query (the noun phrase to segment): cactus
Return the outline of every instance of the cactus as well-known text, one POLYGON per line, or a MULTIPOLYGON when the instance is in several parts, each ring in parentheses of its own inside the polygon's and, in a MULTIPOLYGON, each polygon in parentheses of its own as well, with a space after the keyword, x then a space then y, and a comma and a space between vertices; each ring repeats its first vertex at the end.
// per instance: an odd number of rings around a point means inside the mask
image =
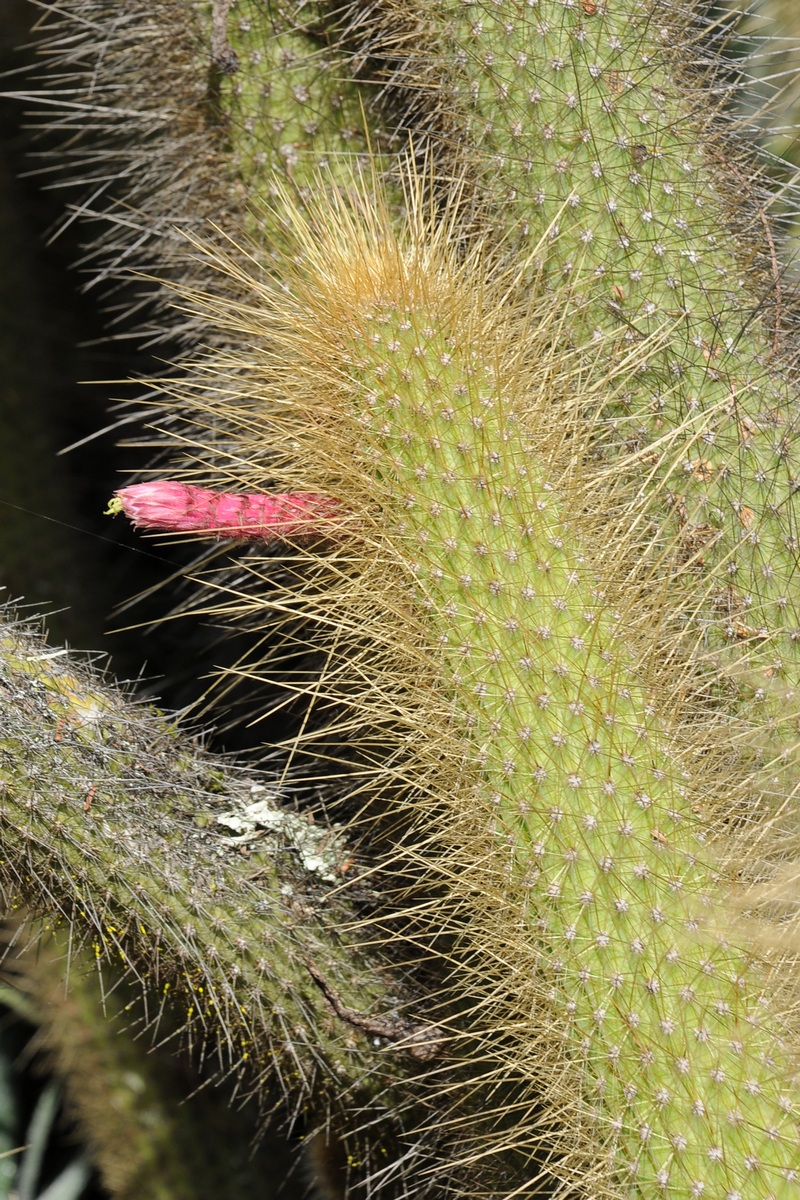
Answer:
MULTIPOLYGON (((444 1054, 444 1031, 405 1012, 407 993, 400 982, 390 982, 388 961, 366 959, 341 931, 357 922, 357 911, 335 893, 343 871, 355 868, 343 839, 278 806, 268 785, 188 746, 159 714, 127 701, 81 666, 44 644, 32 626, 13 622, 5 609, 0 630, 0 806, 3 824, 2 888, 6 911, 34 908, 70 925, 77 947, 89 943, 98 969, 128 969, 153 1013, 168 1004, 179 1039, 224 1076, 231 1075, 241 1096, 256 1096, 263 1112, 291 1095, 288 1120, 329 1123, 336 1129, 339 1092, 347 1096, 348 1113, 361 1106, 375 1124, 369 1142, 354 1129, 342 1131, 355 1174, 387 1164, 393 1129, 403 1138, 418 1119, 409 1091, 393 1093, 397 1081, 444 1054), (385 1050, 376 1061, 370 1050, 376 1043, 385 1050)), ((121 1153, 113 1132, 105 1154, 121 1153)))
POLYGON ((142 1047, 177 1035, 163 1010, 151 1030, 140 984, 113 971, 110 962, 100 960, 91 944, 80 945, 66 925, 54 930, 49 917, 47 930, 30 921, 13 929, 4 961, 4 974, 26 1001, 28 1018, 36 1023, 38 1056, 63 1079, 69 1113, 75 1119, 107 1191, 118 1199, 146 1195, 163 1200, 193 1199, 200 1195, 277 1196, 282 1176, 291 1172, 291 1157, 284 1147, 281 1154, 273 1137, 253 1155, 252 1130, 231 1108, 231 1095, 207 1088, 187 1102, 190 1091, 200 1085, 201 1079, 162 1054, 142 1053, 142 1047))
MULTIPOLYGON (((738 106, 758 130, 759 140, 774 156, 770 165, 781 180, 787 177, 786 165, 797 167, 797 141, 796 132, 800 102, 797 67, 800 44, 800 24, 796 7, 788 0, 755 0, 742 13, 731 3, 725 3, 730 16, 732 52, 737 60, 743 59, 748 79, 748 89, 738 100, 738 106)), ((796 225, 790 204, 783 210, 779 204, 780 228, 785 240, 796 237, 796 225)), ((784 258, 790 272, 795 270, 796 240, 790 243, 784 258)))
MULTIPOLYGON (((71 0, 69 7, 51 6, 36 22, 39 56, 51 71, 11 95, 44 103, 51 113, 43 119, 49 133, 63 132, 66 141, 52 157, 52 169, 63 182, 76 177, 93 192, 81 208, 96 236, 86 246, 83 269, 93 272, 95 286, 129 280, 132 270, 198 283, 201 271, 184 234, 201 232, 207 237, 215 225, 234 230, 257 231, 263 247, 280 239, 280 230, 255 225, 249 200, 254 192, 268 194, 273 179, 286 181, 301 204, 319 168, 336 187, 337 171, 363 161, 372 167, 393 142, 376 117, 365 131, 364 96, 350 81, 334 50, 327 53, 309 36, 309 19, 284 6, 268 7, 254 0, 238 4, 225 23, 221 64, 212 60, 212 4, 199 0, 126 0, 123 14, 110 0, 71 0), (66 105, 63 116, 53 123, 54 88, 66 105)), ((158 284, 139 279, 135 295, 123 298, 123 312, 141 319, 137 332, 144 343, 197 343, 198 328, 164 312, 171 299, 158 284)), ((111 320, 121 319, 112 301, 111 320)), ((213 287, 213 276, 205 275, 204 286, 213 287)))
POLYGON ((345 38, 391 66, 388 88, 408 89, 439 160, 442 181, 469 172, 464 207, 506 254, 525 257, 546 229, 547 250, 532 258, 528 277, 537 287, 570 285, 577 311, 561 332, 575 352, 590 353, 599 373, 624 348, 662 332, 663 349, 648 356, 621 395, 588 416, 598 428, 594 451, 620 464, 620 475, 636 469, 649 502, 640 558, 645 570, 668 573, 671 606, 685 622, 686 647, 709 666, 709 688, 723 692, 729 712, 741 718, 731 737, 767 767, 753 787, 771 791, 779 809, 797 784, 799 618, 793 577, 796 563, 795 495, 798 477, 795 392, 789 363, 791 319, 781 292, 780 267, 759 198, 759 179, 752 162, 725 135, 708 79, 700 87, 685 68, 697 31, 676 7, 623 0, 571 5, 557 0, 489 6, 468 3, 360 5, 356 0, 340 19, 345 38), (600 358, 590 349, 599 335, 607 352, 600 358))
MULTIPOLYGON (((454 961, 475 990, 490 1067, 546 1088, 550 1105, 547 1133, 565 1154, 557 1170, 587 1187, 638 1194, 791 1196, 798 1153, 792 1110, 793 1034, 769 996, 783 980, 750 960, 759 945, 740 927, 726 941, 712 906, 733 901, 695 812, 719 786, 704 729, 666 720, 670 686, 653 682, 652 646, 629 626, 652 618, 640 582, 647 570, 669 579, 671 611, 657 613, 672 630, 686 610, 698 612, 682 650, 710 669, 692 693, 735 692, 729 712, 759 700, 764 761, 792 752, 793 700, 791 388, 768 331, 752 320, 752 281, 741 287, 721 179, 710 180, 700 142, 711 137, 674 86, 674 67, 649 8, 631 3, 544 3, 528 7, 436 6, 370 7, 366 26, 359 7, 322 9, 364 53, 366 72, 392 66, 382 97, 401 99, 417 137, 435 143, 434 195, 457 179, 457 215, 447 206, 443 231, 455 241, 471 230, 523 259, 533 316, 501 302, 478 256, 457 265, 423 221, 408 244, 382 220, 361 232, 373 201, 362 196, 357 213, 311 209, 314 228, 303 224, 308 174, 291 204, 284 186, 264 223, 275 244, 255 257, 293 282, 295 301, 262 285, 255 308, 241 299, 253 285, 235 250, 219 300, 201 309, 213 342, 228 340, 231 353, 168 388, 170 417, 188 421, 195 442, 185 474, 252 490, 272 483, 345 502, 362 524, 330 558, 309 556, 310 575, 284 561, 244 560, 251 590, 222 597, 220 609, 268 627, 277 611, 309 614, 334 667, 318 681, 283 675, 287 690, 307 690, 318 709, 335 701, 334 733, 365 729, 361 744, 365 790, 406 788, 413 835, 396 850, 401 868, 416 867, 448 897, 423 901, 460 939, 454 961), (629 491, 616 496, 584 462, 622 449, 626 490, 637 458, 654 486, 638 556, 588 554, 594 532, 581 507, 592 486, 627 512, 629 491), (557 409, 591 413, 606 388, 598 446, 578 430, 572 446, 527 400, 533 380, 557 409), (429 380, 460 397, 431 445, 436 409, 423 410, 429 380), (554 1117, 565 1103, 580 1104, 572 1145, 554 1117), (462 518, 480 527, 464 563, 456 531, 462 518), (513 588, 534 616, 522 631, 508 606, 513 588), (298 230, 304 269, 279 255, 298 230), (553 346, 563 360, 546 386, 534 363, 554 361, 553 346), (508 439, 496 464, 491 434, 508 439), (569 452, 579 463, 567 480, 562 460, 569 452), (494 488, 516 490, 493 509, 494 488), (463 633, 475 603, 476 633, 463 633), (610 365, 622 351, 628 376, 610 365), (444 476, 430 474, 441 453, 444 476)), ((240 143, 259 62, 252 58, 237 94, 236 74, 215 83, 213 138, 227 138, 249 192, 258 191, 269 168, 240 143)), ((537 1093, 527 1086, 520 1101, 520 1145, 533 1147, 537 1093)), ((252 28, 228 33, 240 67, 252 28)), ((311 723, 291 743, 297 759, 318 735, 311 723)), ((280 672, 251 659, 237 670, 259 676, 280 672)), ((777 799, 791 793, 796 771, 790 760, 777 799)), ((211 277, 194 265, 189 293, 211 277)), ((477 1135, 466 1157, 486 1155, 477 1135)))
MULTIPOLYGON (((234 356, 202 363, 205 404, 215 377, 221 404, 233 393, 261 399, 261 429, 288 464, 276 477, 307 493, 329 495, 352 512, 355 527, 330 567, 312 551, 314 587, 298 592, 295 579, 239 606, 308 612, 326 643, 344 645, 314 689, 326 700, 339 696, 365 724, 376 709, 397 720, 398 750, 375 769, 379 783, 401 772, 426 818, 415 825, 428 854, 411 845, 411 862, 426 860, 429 876, 457 879, 443 913, 490 876, 503 881, 476 920, 474 896, 462 935, 479 995, 501 960, 509 1013, 495 996, 497 1026, 516 1028, 509 1060, 544 1084, 534 1065, 556 1026, 561 1028, 574 1105, 595 1121, 594 1149, 610 1173, 596 1186, 627 1186, 633 1194, 792 1196, 799 1189, 791 1027, 764 1000, 775 983, 754 958, 752 940, 729 927, 726 894, 696 813, 707 806, 712 767, 692 783, 687 732, 669 723, 663 710, 664 684, 648 694, 633 649, 624 644, 611 579, 603 596, 586 550, 575 534, 580 522, 554 489, 546 458, 568 377, 550 379, 547 349, 562 316, 552 297, 523 316, 506 309, 480 258, 459 261, 418 215, 405 242, 361 195, 350 210, 318 208, 307 221, 285 200, 299 246, 281 274, 284 288, 254 285, 253 299, 213 315, 238 348, 234 356), (349 674, 360 646, 368 647, 371 699, 352 691, 349 674), (427 746, 412 738, 425 728, 427 746)), ((555 1111, 564 1101, 564 1075, 544 1091, 555 1111)), ((576 1169, 565 1148, 564 1173, 576 1169)))

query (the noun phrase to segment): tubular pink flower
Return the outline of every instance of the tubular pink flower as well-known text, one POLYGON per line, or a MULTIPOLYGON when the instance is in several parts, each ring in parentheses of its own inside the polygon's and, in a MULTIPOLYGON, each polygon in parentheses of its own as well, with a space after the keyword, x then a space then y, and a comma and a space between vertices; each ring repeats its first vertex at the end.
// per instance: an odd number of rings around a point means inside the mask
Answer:
POLYGON ((154 481, 128 486, 115 492, 107 511, 112 514, 122 511, 136 527, 173 532, 196 532, 231 538, 271 542, 282 539, 315 538, 331 532, 331 522, 343 516, 342 506, 332 498, 312 493, 240 494, 215 491, 177 481, 154 481))

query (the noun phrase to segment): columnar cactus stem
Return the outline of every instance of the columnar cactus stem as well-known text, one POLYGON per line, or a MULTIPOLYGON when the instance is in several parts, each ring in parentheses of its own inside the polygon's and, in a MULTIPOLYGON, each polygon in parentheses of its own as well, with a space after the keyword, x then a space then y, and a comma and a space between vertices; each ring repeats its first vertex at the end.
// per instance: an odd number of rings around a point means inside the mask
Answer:
MULTIPOLYGON (((265 1106, 278 1095, 291 1095, 293 1115, 336 1113, 343 1092, 350 1107, 364 1104, 379 1126, 388 1100, 385 1134, 402 1126, 409 1093, 395 1087, 400 1076, 413 1077, 443 1052, 441 1029, 404 1014, 403 993, 391 985, 384 963, 371 963, 343 940, 340 929, 356 920, 355 910, 334 894, 353 863, 340 838, 274 803, 267 786, 184 744, 174 727, 151 709, 130 703, 60 651, 47 646, 30 627, 14 623, 8 609, 0 609, 0 816, 3 844, 0 885, 7 912, 30 909, 70 923, 73 938, 94 945, 99 965, 106 959, 132 970, 154 1013, 165 1005, 186 1042, 207 1061, 238 1080, 241 1094, 256 1092, 265 1106), (329 981, 350 1021, 340 1016, 317 980, 329 981)), ((377 1126, 367 1139, 346 1130, 347 1148, 363 1172, 390 1159, 377 1126)))
MULTIPOLYGON (((301 204, 317 171, 323 171, 334 189, 359 159, 370 165, 391 141, 374 118, 365 132, 364 95, 350 79, 335 50, 324 51, 310 35, 313 14, 296 12, 294 5, 266 5, 257 0, 239 0, 229 12, 225 28, 237 69, 226 75, 213 68, 211 5, 190 0, 125 0, 121 9, 117 0, 71 0, 36 13, 36 35, 43 63, 52 69, 52 82, 43 68, 39 91, 29 83, 17 95, 27 102, 43 101, 42 125, 65 138, 52 156, 52 169, 62 177, 73 172, 82 195, 81 214, 93 229, 83 266, 97 272, 97 281, 116 282, 133 270, 199 282, 199 268, 182 233, 208 233, 211 223, 229 232, 246 228, 266 244, 282 240, 279 227, 266 230, 251 201, 268 195, 275 179, 286 183, 301 204)), ((196 345, 198 328, 163 313, 164 289, 138 282, 136 301, 129 301, 150 343, 168 339, 196 345)))
MULTIPOLYGON (((295 212, 302 272, 287 265, 288 293, 256 285, 253 305, 235 307, 224 321, 242 347, 268 339, 270 348, 236 355, 238 385, 265 399, 264 425, 293 440, 300 461, 289 469, 313 492, 331 491, 374 528, 390 581, 369 606, 361 595, 355 622, 352 580, 312 612, 320 623, 396 657, 411 638, 423 637, 436 692, 412 719, 418 730, 431 730, 449 712, 451 757, 461 768, 434 796, 434 810, 445 809, 432 871, 448 861, 448 827, 461 829, 449 868, 456 878, 475 862, 509 874, 481 964, 508 963, 507 992, 522 1011, 533 967, 540 973, 547 1011, 563 1031, 570 1071, 595 1119, 597 1140, 611 1149, 613 1179, 631 1195, 718 1196, 756 1200, 800 1195, 795 1044, 765 997, 772 985, 739 932, 727 928, 726 887, 713 868, 696 813, 700 795, 675 747, 676 730, 640 680, 609 595, 604 597, 544 463, 551 395, 536 397, 547 375, 535 366, 553 320, 553 297, 543 304, 538 326, 506 311, 475 263, 457 265, 427 228, 400 245, 362 197, 352 215, 340 206, 305 223, 295 212), (421 619, 403 628, 402 571, 421 619), (528 942, 514 941, 521 924, 528 942)), ((513 1052, 518 1062, 546 1038, 538 1015, 513 1052)), ((375 586, 374 545, 362 547, 366 577, 375 586)), ((405 777, 422 779, 413 757, 405 777)), ((412 687, 407 670, 399 691, 412 687)))
MULTIPOLYGON (((793 1041, 762 994, 773 987, 736 935, 728 948, 712 908, 728 899, 699 838, 692 780, 684 781, 670 726, 633 669, 633 652, 604 598, 543 458, 528 450, 527 411, 513 344, 460 288, 449 260, 421 250, 397 251, 387 230, 365 249, 346 222, 330 227, 323 253, 310 233, 301 247, 310 267, 299 305, 268 298, 256 314, 234 313, 232 364, 247 369, 249 343, 281 326, 283 356, 260 358, 254 384, 237 374, 216 412, 229 414, 234 395, 244 415, 237 483, 263 489, 265 460, 284 485, 351 505, 388 565, 385 592, 355 594, 355 542, 334 562, 341 594, 283 592, 284 611, 295 615, 310 597, 319 626, 360 645, 347 667, 372 695, 353 721, 391 718, 373 670, 381 646, 397 661, 410 647, 434 685, 434 717, 420 707, 410 744, 436 732, 450 756, 451 792, 435 791, 427 764, 386 768, 431 791, 450 817, 436 826, 444 861, 431 868, 479 877, 472 855, 493 879, 510 873, 498 905, 476 920, 477 963, 508 962, 511 1007, 523 1012, 533 965, 546 982, 526 1038, 504 1053, 530 1058, 544 1038, 541 1013, 563 1032, 570 1072, 614 1157, 614 1181, 638 1196, 788 1197, 797 1191, 793 1041), (260 408, 276 377, 294 402, 294 423, 276 452, 271 437, 292 412, 260 408), (414 608, 397 578, 413 579, 414 608), (288 466, 298 445, 308 460, 288 466)), ((657 333, 664 350, 642 356, 609 423, 609 439, 647 455, 669 505, 656 546, 664 553, 677 515, 681 558, 710 569, 700 630, 726 670, 709 677, 776 712, 792 714, 794 677, 781 678, 794 647, 788 572, 793 560, 791 390, 769 361, 774 339, 752 320, 753 302, 724 229, 726 216, 684 99, 677 96, 652 8, 629 0, 458 5, 394 7, 387 20, 394 60, 432 85, 426 121, 446 159, 439 177, 475 181, 473 209, 502 215, 500 240, 528 254, 530 230, 552 229, 551 246, 534 257, 537 285, 546 280, 566 348, 597 364, 601 380, 613 355, 657 333), (416 48, 397 39, 412 17, 416 48)), ((766 724, 770 752, 790 752, 794 739, 766 724)), ((387 46, 372 23, 365 43, 376 62, 387 46)), ((238 159, 249 186, 258 180, 256 156, 238 159)), ((393 695, 399 705, 415 687, 409 669, 393 695)), ((327 675, 314 695, 337 694, 338 679, 327 675)), ((373 586, 385 563, 364 553, 373 586)), ((239 601, 262 615, 273 600, 239 601)), ((207 368, 196 390, 210 390, 207 368)))
POLYGON ((775 352, 787 329, 769 326, 770 314, 779 320, 779 285, 757 198, 759 179, 713 122, 721 102, 691 78, 697 51, 678 6, 646 0, 510 0, 489 4, 444 0, 347 5, 346 37, 394 71, 389 85, 409 100, 412 123, 433 140, 442 186, 454 176, 500 251, 523 259, 547 229, 547 248, 533 257, 531 279, 557 289, 569 282, 577 311, 561 332, 603 371, 614 354, 659 331, 669 334, 596 421, 608 459, 638 455, 650 501, 649 518, 661 528, 654 549, 673 576, 670 595, 677 614, 686 598, 693 615, 687 642, 709 667, 710 684, 729 696, 728 707, 756 727, 757 753, 770 764, 770 790, 789 797, 799 780, 795 748, 800 708, 800 615, 794 578, 798 553, 796 499, 800 466, 795 383, 775 352), (608 356, 594 355, 593 339, 604 338, 608 356))
POLYGON ((78 943, 65 922, 57 929, 52 914, 46 919, 47 932, 30 919, 22 931, 17 925, 3 964, 4 974, 28 1000, 37 1026, 37 1045, 63 1082, 69 1116, 76 1121, 103 1183, 114 1200, 130 1200, 147 1195, 152 1200, 193 1200, 215 1193, 246 1200, 255 1194, 276 1197, 292 1163, 288 1147, 276 1148, 271 1139, 253 1155, 251 1122, 232 1109, 229 1094, 208 1087, 187 1102, 189 1089, 203 1082, 185 1064, 153 1051, 153 1042, 178 1033, 162 1008, 157 1026, 148 1030, 148 1014, 140 983, 128 976, 128 963, 112 968, 95 945, 78 943))

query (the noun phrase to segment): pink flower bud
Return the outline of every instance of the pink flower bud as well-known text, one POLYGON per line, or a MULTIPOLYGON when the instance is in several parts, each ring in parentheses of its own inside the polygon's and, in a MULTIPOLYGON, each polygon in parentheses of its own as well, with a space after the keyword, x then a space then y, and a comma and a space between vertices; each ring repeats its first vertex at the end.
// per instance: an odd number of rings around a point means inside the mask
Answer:
POLYGON ((220 537, 270 542, 282 539, 309 539, 329 534, 340 527, 344 512, 338 502, 329 497, 312 493, 244 494, 218 492, 176 481, 155 481, 128 486, 115 492, 107 510, 110 515, 122 511, 137 527, 174 532, 193 532, 210 534, 220 537))

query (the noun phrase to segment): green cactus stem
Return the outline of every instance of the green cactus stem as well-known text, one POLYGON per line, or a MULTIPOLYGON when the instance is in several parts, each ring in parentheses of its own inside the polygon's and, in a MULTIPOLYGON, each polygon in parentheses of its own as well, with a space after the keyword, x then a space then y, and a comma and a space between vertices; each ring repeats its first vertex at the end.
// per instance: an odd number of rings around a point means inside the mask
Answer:
MULTIPOLYGON (((302 203, 318 170, 336 187, 360 160, 372 169, 379 155, 390 151, 393 138, 375 116, 365 128, 364 96, 348 76, 334 49, 326 53, 310 35, 311 17, 291 5, 266 5, 254 0, 241 0, 226 14, 219 8, 230 63, 222 73, 213 64, 213 8, 206 0, 125 0, 123 16, 115 0, 71 0, 46 11, 36 24, 36 42, 43 65, 36 80, 15 94, 23 101, 44 104, 39 118, 55 148, 49 154, 53 173, 82 189, 81 214, 90 235, 83 267, 96 275, 95 283, 118 284, 140 270, 164 279, 200 281, 200 268, 183 233, 210 234, 213 225, 228 235, 244 231, 259 238, 268 265, 270 243, 281 244, 281 229, 267 228, 253 212, 252 199, 268 194, 273 180, 280 179, 302 203)), ((170 300, 158 284, 138 279, 135 295, 124 300, 126 317, 139 316, 143 341, 197 342, 198 329, 163 308, 170 300)), ((204 286, 213 287, 213 276, 205 274, 204 286)))
MULTIPOLYGON (((298 467, 286 485, 324 488, 351 501, 386 557, 389 583, 413 575, 417 607, 414 622, 407 591, 377 593, 338 625, 335 607, 323 612, 318 593, 222 600, 261 613, 282 603, 290 616, 314 599, 319 627, 362 639, 345 684, 374 698, 360 710, 366 724, 387 711, 371 660, 406 619, 437 709, 414 718, 409 741, 429 737, 412 767, 387 767, 443 800, 427 755, 444 746, 461 785, 447 796, 452 843, 437 824, 444 862, 430 867, 465 876, 464 888, 477 893, 478 846, 489 878, 513 869, 500 903, 488 897, 474 936, 493 931, 475 952, 491 979, 493 963, 506 962, 518 1017, 524 996, 538 995, 526 1037, 509 1052, 528 1062, 562 1030, 570 1081, 580 1080, 581 1115, 595 1118, 594 1141, 615 1163, 600 1182, 630 1195, 792 1196, 797 1155, 791 1039, 763 995, 778 985, 721 933, 706 891, 721 905, 731 899, 699 838, 693 787, 682 779, 670 729, 635 670, 577 535, 568 499, 550 491, 549 467, 532 453, 512 422, 528 413, 521 386, 504 388, 509 342, 491 343, 492 322, 467 303, 447 268, 449 299, 411 285, 401 255, 392 286, 354 295, 355 276, 373 286, 369 255, 336 275, 333 270, 346 229, 317 253, 310 236, 302 247, 313 267, 306 296, 282 344, 300 382, 270 358, 249 389, 234 372, 219 415, 233 395, 247 414, 257 413, 277 374, 285 394, 296 397, 292 435, 317 463, 298 467), (427 398, 429 380, 451 397, 451 422, 427 398), (333 438, 317 442, 335 396, 333 438), (523 630, 509 605, 532 606, 523 630)), ((710 182, 702 147, 708 129, 690 119, 651 9, 631 3, 450 5, 402 10, 418 40, 419 55, 394 37, 392 49, 401 85, 420 66, 417 97, 443 152, 442 175, 474 182, 472 211, 497 219, 502 245, 524 258, 535 236, 559 219, 559 231, 531 265, 550 290, 565 349, 587 354, 596 332, 598 380, 614 354, 666 333, 661 354, 643 355, 622 397, 616 387, 605 439, 647 458, 668 518, 655 538, 656 556, 674 548, 676 523, 683 567, 708 568, 698 656, 717 659, 710 677, 759 702, 767 716, 792 714, 790 387, 768 362, 772 337, 753 321, 749 288, 740 287, 740 258, 732 252, 723 185, 710 182)), ((273 461, 272 413, 244 422, 234 471, 258 488, 264 460, 273 461)), ((274 333, 274 310, 228 326, 236 335, 230 363, 239 368, 244 346, 274 333)), ((765 758, 787 749, 786 726, 770 730, 765 758)), ((350 589, 353 565, 345 552, 331 568, 350 589)), ((366 48, 380 65, 381 29, 372 21, 366 48)), ((326 677, 314 695, 324 702, 337 680, 326 677)), ((675 611, 682 613, 688 590, 675 589, 675 611)), ((374 259, 392 258, 390 234, 374 259)))
MULTIPOLYGON (((220 399, 236 386, 263 399, 263 436, 291 441, 296 451, 286 477, 346 502, 365 525, 366 541, 347 544, 332 569, 341 587, 251 600, 250 606, 306 608, 324 635, 368 650, 372 698, 349 700, 366 723, 393 699, 407 761, 403 773, 426 817, 419 822, 432 878, 447 877, 456 898, 483 881, 506 877, 506 884, 462 936, 476 962, 473 981, 478 993, 502 961, 514 1017, 497 1001, 497 1028, 516 1022, 512 1066, 533 1065, 558 1030, 576 1110, 593 1123, 594 1148, 606 1168, 597 1185, 635 1196, 786 1198, 800 1194, 795 1051, 791 1029, 767 999, 779 982, 760 965, 745 932, 729 926, 730 887, 718 874, 697 813, 716 784, 710 766, 694 781, 680 743, 689 735, 664 715, 668 688, 645 686, 615 607, 613 579, 602 592, 571 512, 552 484, 545 456, 558 406, 538 365, 558 320, 552 296, 525 319, 505 308, 479 261, 458 262, 421 220, 403 241, 361 195, 350 210, 320 208, 308 223, 294 210, 300 268, 285 264, 286 291, 255 284, 253 301, 216 314, 241 349, 202 373, 221 376, 220 399), (430 773, 431 745, 447 747, 450 775, 430 773), (361 556, 363 590, 352 582, 361 556)), ((566 1103, 563 1071, 549 1091, 551 1112, 566 1103)), ((338 667, 314 687, 324 698, 337 692, 338 667)))
POLYGON ((49 920, 44 929, 32 923, 14 929, 4 964, 5 975, 25 996, 37 1024, 36 1043, 47 1065, 63 1080, 69 1114, 74 1118, 108 1193, 117 1200, 146 1196, 159 1200, 199 1200, 201 1196, 275 1197, 292 1168, 291 1152, 284 1139, 270 1138, 254 1152, 255 1113, 250 1122, 231 1106, 231 1096, 223 1089, 207 1088, 187 1099, 202 1081, 186 1064, 152 1050, 154 1041, 164 1042, 177 1033, 162 1008, 156 1024, 148 1030, 148 1014, 139 983, 121 976, 88 945, 73 940, 65 924, 56 929, 49 920))
POLYGON ((30 907, 70 923, 76 941, 94 944, 99 963, 135 972, 152 1011, 166 1004, 187 1045, 238 1081, 241 1095, 256 1094, 265 1108, 290 1095, 295 1116, 338 1111, 338 1096, 347 1095, 348 1112, 370 1109, 375 1123, 363 1140, 354 1128, 348 1135, 354 1173, 391 1160, 385 1142, 396 1122, 414 1121, 409 1092, 394 1091, 402 1077, 415 1076, 443 1053, 442 1030, 406 1011, 407 997, 382 964, 371 962, 343 939, 340 930, 356 921, 352 907, 339 896, 344 872, 357 869, 340 838, 277 806, 267 786, 203 754, 154 711, 133 705, 5 613, 0 632, 0 816, 3 832, 2 890, 8 912, 30 907))
POLYGON ((699 17, 692 6, 619 0, 396 4, 387 3, 331 7, 327 12, 383 76, 386 88, 408 98, 417 144, 432 139, 441 185, 459 178, 466 213, 503 254, 524 260, 546 230, 548 241, 530 263, 529 278, 538 287, 571 288, 576 312, 559 333, 602 374, 614 356, 661 331, 664 348, 643 362, 620 394, 590 416, 598 433, 593 450, 615 463, 625 486, 636 476, 650 501, 641 558, 644 570, 668 571, 676 627, 739 723, 731 732, 732 743, 750 745, 780 806, 798 783, 796 747, 800 706, 800 615, 796 588, 798 452, 796 389, 783 347, 791 354, 792 317, 781 291, 780 266, 761 205, 757 170, 727 134, 710 78, 697 80, 699 17), (598 336, 607 354, 594 353, 598 336))

